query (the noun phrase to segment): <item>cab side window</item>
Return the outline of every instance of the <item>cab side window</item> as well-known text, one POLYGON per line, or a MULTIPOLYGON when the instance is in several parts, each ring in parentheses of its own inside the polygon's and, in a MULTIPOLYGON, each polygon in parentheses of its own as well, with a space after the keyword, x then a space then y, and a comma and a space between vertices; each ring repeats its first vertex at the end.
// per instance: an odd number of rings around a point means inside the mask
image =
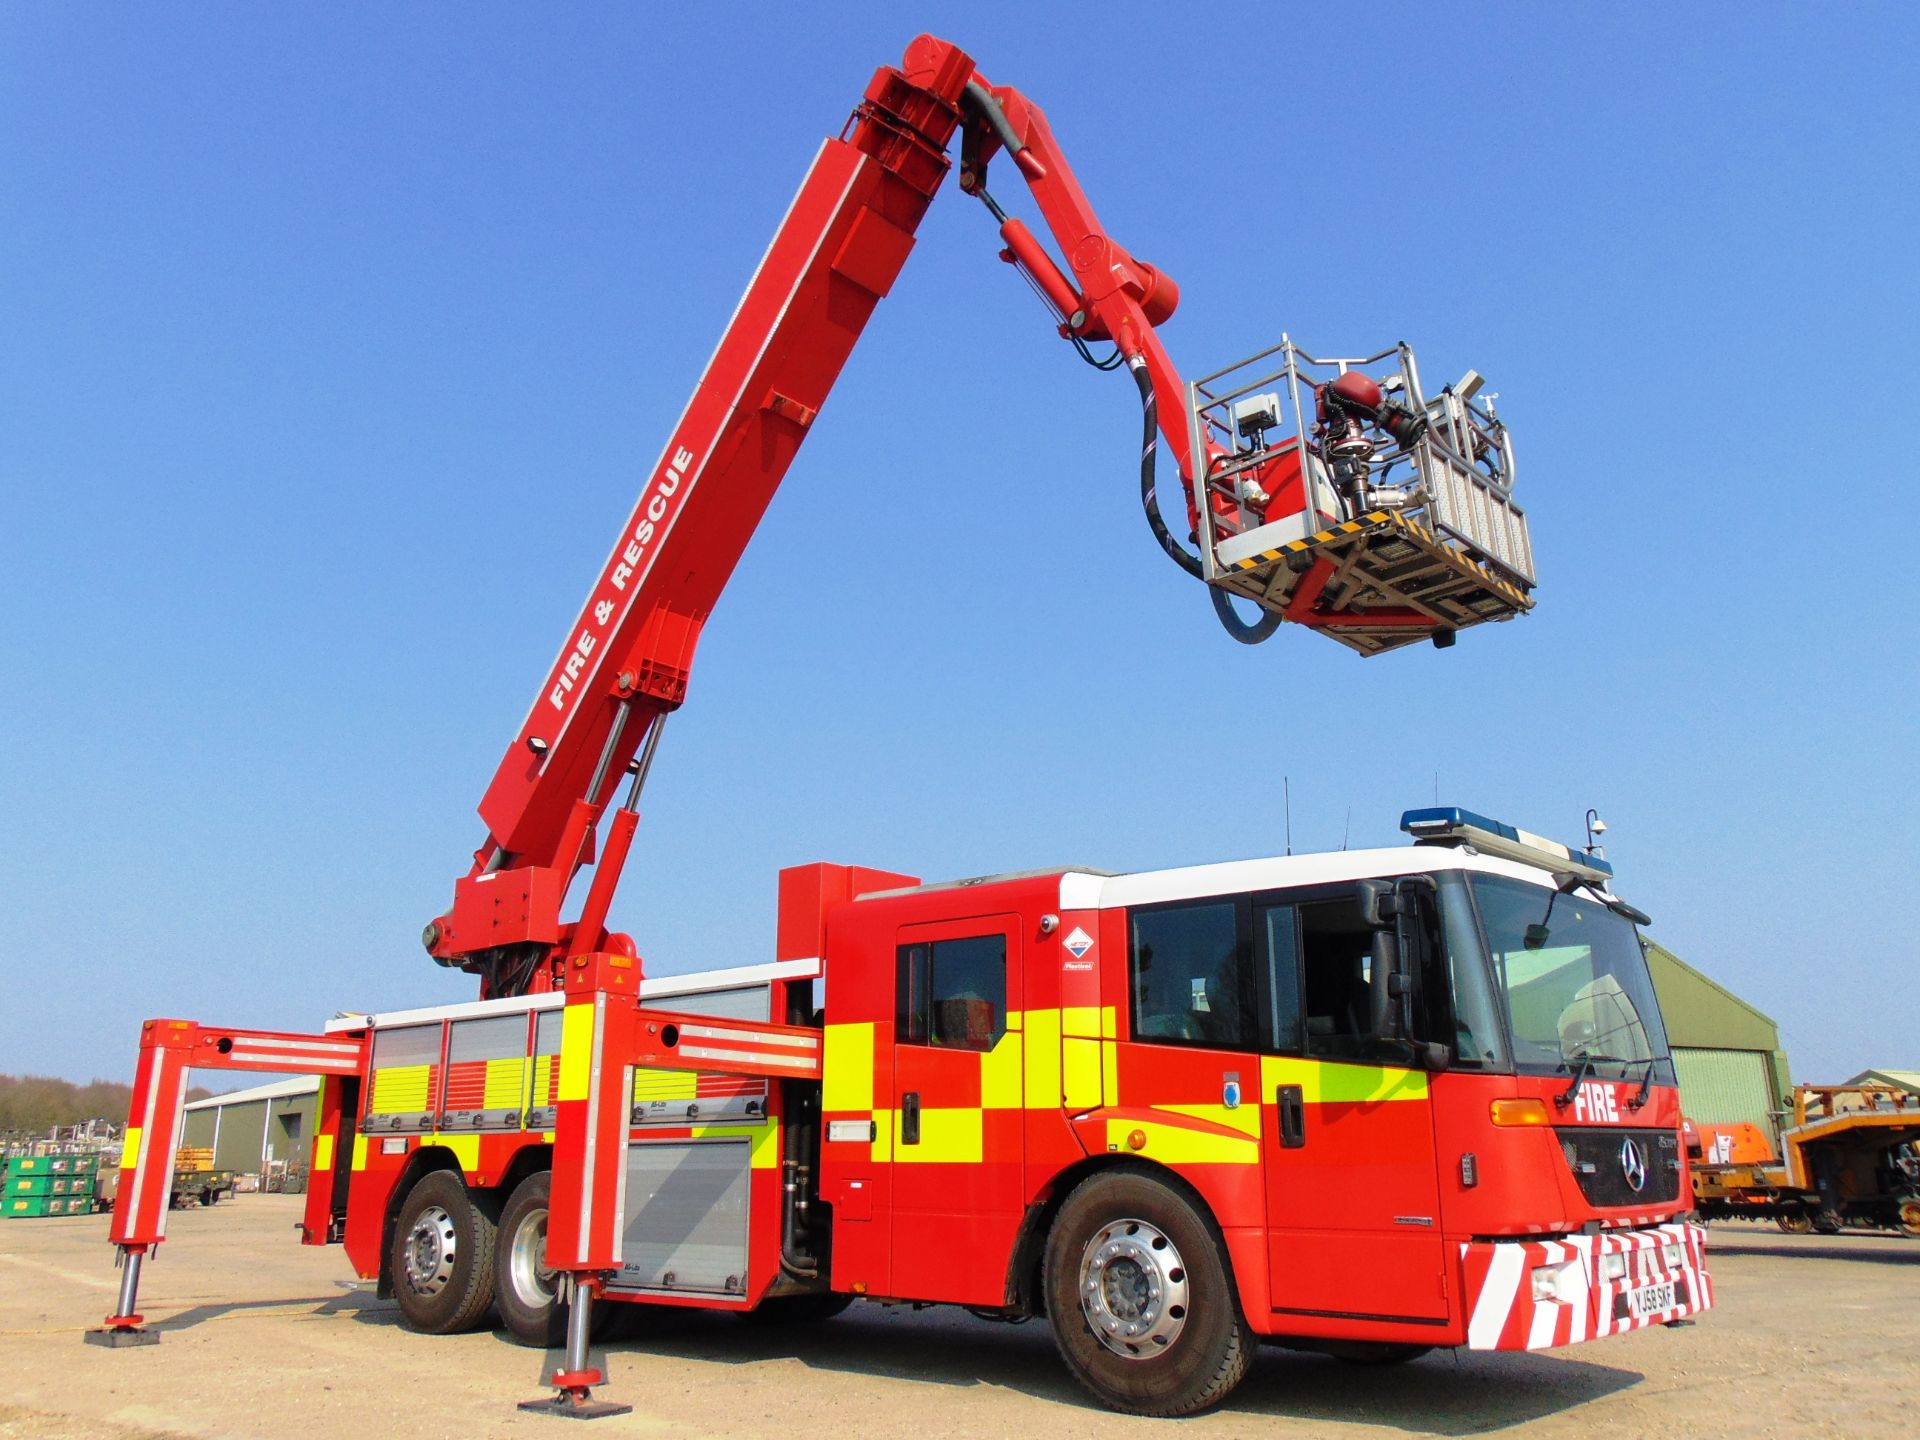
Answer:
POLYGON ((924 942, 897 947, 896 1038, 899 1042, 965 1050, 990 1051, 1006 1032, 1006 940, 1002 934, 924 942))
POLYGON ((1132 1031, 1135 1039, 1232 1049, 1258 1049, 1253 969, 1249 949, 1241 937, 1238 902, 1228 899, 1136 910, 1130 917, 1130 970, 1132 1031))
POLYGON ((1306 1052, 1310 1055, 1359 1059, 1368 1053, 1370 986, 1373 932, 1363 923, 1356 899, 1339 899, 1300 905, 1300 953, 1303 976, 1306 1052))

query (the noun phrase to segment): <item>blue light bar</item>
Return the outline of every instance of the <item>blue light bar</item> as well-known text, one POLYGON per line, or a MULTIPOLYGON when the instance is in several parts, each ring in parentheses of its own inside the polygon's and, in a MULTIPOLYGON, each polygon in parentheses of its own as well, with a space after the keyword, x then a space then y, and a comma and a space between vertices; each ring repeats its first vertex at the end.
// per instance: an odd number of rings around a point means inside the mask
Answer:
POLYGON ((1458 807, 1434 807, 1407 811, 1402 815, 1401 828, 1418 842, 1470 844, 1480 852, 1550 871, 1571 872, 1604 885, 1613 878, 1613 867, 1604 859, 1458 807))

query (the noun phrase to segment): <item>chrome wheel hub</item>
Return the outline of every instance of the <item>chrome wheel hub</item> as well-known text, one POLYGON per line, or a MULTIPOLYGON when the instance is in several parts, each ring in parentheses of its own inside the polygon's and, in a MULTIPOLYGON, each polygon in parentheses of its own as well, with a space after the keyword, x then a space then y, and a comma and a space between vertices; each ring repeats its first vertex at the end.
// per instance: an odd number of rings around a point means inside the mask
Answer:
POLYGON ((408 1235, 405 1250, 405 1271, 409 1288, 419 1295, 430 1297, 439 1294, 452 1279, 458 1247, 457 1231, 451 1216, 442 1206, 428 1206, 416 1220, 408 1235))
POLYGON ((537 1308, 555 1303, 557 1274, 546 1266, 547 1209, 528 1209, 522 1216, 510 1240, 508 1271, 517 1298, 530 1307, 537 1308))
POLYGON ((1113 1221, 1094 1235, 1083 1253, 1079 1270, 1079 1294, 1084 1317, 1093 1334, 1110 1352, 1128 1359, 1147 1359, 1168 1349, 1179 1335, 1188 1317, 1188 1278, 1184 1263, 1169 1237, 1152 1225, 1134 1218, 1113 1221))

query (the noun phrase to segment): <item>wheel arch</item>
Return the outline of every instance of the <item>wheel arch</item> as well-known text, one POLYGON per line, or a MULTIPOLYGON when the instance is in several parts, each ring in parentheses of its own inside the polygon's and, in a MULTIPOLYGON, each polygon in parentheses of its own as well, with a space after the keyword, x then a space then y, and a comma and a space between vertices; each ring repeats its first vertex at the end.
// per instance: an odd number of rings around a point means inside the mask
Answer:
POLYGON ((1237 1308, 1244 1312, 1232 1254, 1212 1204, 1194 1184, 1175 1169, 1140 1156, 1101 1154, 1085 1157, 1057 1174, 1035 1202, 1028 1206, 1010 1256, 1005 1291, 1007 1309, 1030 1316, 1046 1313, 1041 1275, 1048 1235, 1064 1201, 1083 1181, 1100 1174, 1134 1174, 1163 1184, 1183 1198, 1200 1218, 1218 1252, 1237 1308))

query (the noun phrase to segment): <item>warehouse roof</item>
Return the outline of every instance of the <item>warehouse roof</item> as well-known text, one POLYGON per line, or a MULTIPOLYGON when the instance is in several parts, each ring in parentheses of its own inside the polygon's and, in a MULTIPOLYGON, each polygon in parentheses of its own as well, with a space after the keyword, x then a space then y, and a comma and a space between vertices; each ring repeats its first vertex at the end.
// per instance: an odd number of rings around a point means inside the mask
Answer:
POLYGON ((184 1109, 192 1111, 222 1107, 231 1104, 273 1099, 315 1093, 319 1085, 318 1077, 309 1075, 293 1077, 241 1090, 224 1093, 188 1103, 184 1109))
POLYGON ((1647 941, 1647 956, 1671 1043, 1677 1047, 1734 1048, 1770 1051, 1779 1050, 1778 1027, 1773 1019, 1652 940, 1647 941))
POLYGON ((1869 1069, 1860 1073, 1844 1083, 1848 1086, 1873 1085, 1885 1085, 1920 1092, 1920 1070, 1869 1069))

